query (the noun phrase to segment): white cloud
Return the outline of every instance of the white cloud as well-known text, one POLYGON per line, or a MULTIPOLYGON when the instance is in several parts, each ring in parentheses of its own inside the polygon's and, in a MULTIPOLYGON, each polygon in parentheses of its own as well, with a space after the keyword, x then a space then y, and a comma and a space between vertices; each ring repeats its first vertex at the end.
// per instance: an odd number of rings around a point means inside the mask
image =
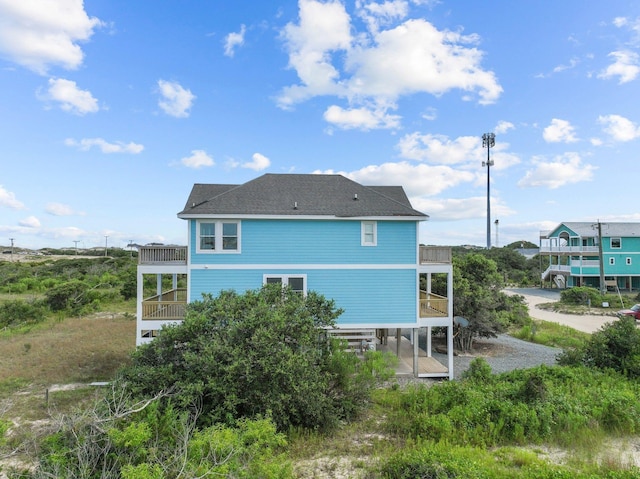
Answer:
POLYGON ((561 142, 565 143, 569 143, 578 141, 575 135, 575 130, 569 121, 554 118, 549 126, 546 127, 543 131, 543 137, 545 141, 552 143, 557 143, 561 142))
POLYGON ((86 15, 82 0, 49 0, 44 5, 42 0, 0 0, 0 55, 5 58, 40 74, 45 74, 50 66, 59 65, 66 69, 77 69, 82 63, 84 55, 78 43, 91 39, 95 29, 103 24, 99 19, 86 15))
POLYGON ((243 163, 241 166, 244 168, 251 169, 257 171, 262 171, 270 166, 271 162, 267 157, 259 153, 254 153, 252 156, 252 161, 243 163))
POLYGON ((88 90, 82 90, 78 88, 76 82, 64 79, 49 79, 49 89, 45 95, 39 95, 42 100, 57 102, 62 110, 82 116, 88 113, 93 113, 99 110, 98 102, 88 90))
POLYGON ((143 145, 130 142, 131 143, 126 143, 118 141, 114 143, 110 143, 101 138, 90 138, 82 139, 78 141, 70 138, 65 140, 65 145, 78 148, 80 150, 87 151, 93 147, 97 147, 104 153, 123 153, 138 154, 145 150, 143 145))
MULTIPOLYGON (((411 203, 415 208, 428 214, 430 222, 435 221, 456 221, 486 217, 486 196, 476 196, 478 197, 460 198, 411 198, 411 203)), ((491 204, 492 216, 506 217, 514 214, 514 211, 503 203, 501 199, 495 197, 491 197, 491 204)))
MULTIPOLYGON (((371 165, 352 172, 339 172, 345 176, 364 185, 389 185, 393 184, 402 185, 408 196, 413 197, 436 195, 447 189, 475 179, 475 175, 471 172, 456 170, 445 165, 434 166, 423 164, 412 164, 408 162, 389 163, 379 165, 371 165)), ((331 174, 335 172, 331 170, 323 172, 331 174)), ((317 171, 313 173, 322 173, 317 171)))
POLYGON ((84 215, 84 213, 74 211, 70 206, 65 204, 52 202, 46 205, 45 211, 49 214, 55 216, 65 216, 84 215))
POLYGON ((24 205, 21 201, 17 200, 14 193, 7 190, 0 184, 0 207, 6 207, 17 210, 25 209, 24 205))
POLYGON ((526 176, 518 182, 518 186, 523 187, 545 187, 551 189, 556 189, 564 185, 593 180, 593 174, 597 167, 589 164, 584 164, 578 154, 573 152, 569 152, 557 157, 552 161, 545 161, 541 158, 533 158, 535 169, 527 171, 526 176))
POLYGON ((158 85, 161 98, 158 103, 161 109, 168 115, 180 118, 189 117, 189 111, 192 106, 196 96, 192 94, 190 90, 184 88, 179 84, 180 83, 162 80, 158 80, 158 85))
POLYGON ((357 13, 364 21, 367 25, 369 31, 373 32, 377 32, 381 26, 390 25, 393 21, 406 18, 409 9, 408 2, 404 0, 387 0, 382 3, 368 2, 356 2, 357 13))
POLYGON ((639 58, 637 53, 627 50, 611 52, 608 56, 613 58, 614 62, 598 75, 599 78, 608 79, 615 77, 619 77, 619 84, 623 84, 634 80, 640 73, 639 58))
POLYGON ((240 32, 234 32, 230 33, 225 37, 224 50, 224 54, 229 57, 234 57, 236 47, 244 45, 244 37, 246 30, 244 23, 241 27, 240 32))
POLYGON ((30 216, 28 217, 23 219, 18 222, 19 225, 23 227, 32 228, 39 228, 41 225, 40 221, 34 216, 30 216))
POLYGON ((180 161, 183 165, 189 168, 198 169, 202 167, 208 167, 216 165, 214 161, 204 150, 192 150, 192 156, 183 158, 180 161))
MULTIPOLYGON (((283 89, 277 100, 280 107, 286 109, 315 96, 330 95, 348 99, 350 110, 356 111, 363 105, 375 105, 375 110, 383 112, 389 108, 393 109, 401 96, 424 92, 439 96, 453 89, 460 89, 468 96, 475 94, 481 104, 494 103, 503 91, 492 72, 483 70, 480 65, 483 54, 475 46, 479 37, 445 30, 441 31, 423 19, 410 19, 396 26, 387 28, 387 24, 403 18, 406 2, 391 1, 380 4, 359 2, 360 10, 373 19, 368 32, 357 32, 343 4, 337 1, 299 0, 299 20, 297 24, 288 23, 282 33, 289 56, 289 67, 296 71, 300 82, 283 89)), ((391 122, 387 127, 396 128, 395 123, 391 122)))
POLYGON ((640 128, 630 120, 620 115, 611 114, 611 115, 598 116, 598 122, 603 125, 603 131, 612 137, 616 141, 624 142, 633 140, 640 137, 640 128))
POLYGON ((325 121, 342 129, 356 129, 365 130, 385 128, 399 128, 400 124, 400 116, 396 115, 387 114, 384 109, 378 109, 372 110, 365 107, 345 109, 336 105, 332 105, 325 111, 324 116, 325 121))
POLYGON ((504 121, 500 121, 494 130, 496 134, 502 134, 506 133, 510 130, 515 128, 515 127, 512 122, 504 121))

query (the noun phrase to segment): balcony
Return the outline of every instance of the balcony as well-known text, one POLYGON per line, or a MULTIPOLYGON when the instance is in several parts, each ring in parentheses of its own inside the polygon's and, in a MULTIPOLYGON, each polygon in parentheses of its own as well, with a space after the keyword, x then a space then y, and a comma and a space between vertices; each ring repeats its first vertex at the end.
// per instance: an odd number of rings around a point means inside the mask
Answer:
POLYGON ((435 246, 420 246, 419 251, 419 258, 420 264, 431 263, 439 263, 452 264, 452 252, 451 247, 435 246))
POLYGON ((187 246, 144 246, 139 248, 138 264, 143 265, 157 265, 162 264, 187 265, 187 246))
POLYGON ((183 288, 176 288, 142 300, 142 320, 176 321, 183 320, 185 315, 185 309, 187 302, 187 290, 183 288))
POLYGON ((419 317, 422 318, 447 317, 448 313, 448 298, 432 293, 428 293, 422 290, 420 292, 420 304, 419 317))
POLYGON ((599 246, 569 246, 565 245, 561 246, 549 245, 541 245, 539 252, 543 254, 595 254, 595 255, 599 254, 599 246))

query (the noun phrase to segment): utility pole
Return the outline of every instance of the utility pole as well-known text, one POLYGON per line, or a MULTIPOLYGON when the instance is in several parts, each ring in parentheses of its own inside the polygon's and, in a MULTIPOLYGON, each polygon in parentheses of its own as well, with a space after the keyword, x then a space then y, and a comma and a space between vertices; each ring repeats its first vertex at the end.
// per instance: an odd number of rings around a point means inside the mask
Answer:
POLYGON ((106 258, 107 254, 108 247, 107 245, 108 235, 105 235, 105 255, 104 255, 106 258))
POLYGON ((10 238, 11 244, 11 261, 13 261, 14 247, 14 238, 10 238))
POLYGON ((487 249, 491 249, 491 225, 490 202, 490 168, 494 163, 490 159, 490 149, 495 146, 495 133, 486 133, 482 135, 483 144, 483 148, 487 147, 487 161, 482 163, 482 167, 487 166, 487 213, 486 217, 487 223, 487 249))
POLYGON ((497 218, 494 222, 495 226, 495 246, 498 247, 499 247, 499 238, 498 231, 499 221, 497 218))

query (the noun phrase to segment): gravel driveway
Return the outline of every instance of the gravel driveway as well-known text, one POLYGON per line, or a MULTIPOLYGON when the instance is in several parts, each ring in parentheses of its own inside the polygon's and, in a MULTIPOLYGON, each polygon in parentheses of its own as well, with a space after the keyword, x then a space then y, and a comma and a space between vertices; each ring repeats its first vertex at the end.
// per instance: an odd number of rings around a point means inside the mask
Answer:
MULTIPOLYGON (((557 355, 563 351, 560 349, 531 343, 514 338, 503 333, 496 338, 478 339, 474 342, 474 354, 454 356, 454 377, 458 378, 467 369, 474 358, 481 357, 485 359, 494 373, 500 373, 518 369, 531 368, 542 364, 555 365, 557 355)), ((613 321, 616 317, 597 315, 572 315, 537 309, 538 304, 556 301, 560 300, 560 292, 556 290, 547 290, 535 288, 515 288, 504 291, 508 294, 518 294, 523 296, 529 307, 529 313, 532 318, 563 324, 584 332, 592 333, 600 329, 604 324, 613 321)), ((445 355, 434 353, 435 357, 445 364, 447 360, 445 355)))

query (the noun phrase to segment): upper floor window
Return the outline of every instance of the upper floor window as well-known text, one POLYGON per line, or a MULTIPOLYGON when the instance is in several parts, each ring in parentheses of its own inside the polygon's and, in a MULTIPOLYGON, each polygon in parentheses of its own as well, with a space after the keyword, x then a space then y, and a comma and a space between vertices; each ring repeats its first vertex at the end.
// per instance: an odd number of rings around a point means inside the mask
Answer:
POLYGON ((240 252, 240 221, 221 221, 199 221, 197 224, 197 252, 223 253, 228 252, 240 252))
POLYGON ((361 221, 361 246, 377 246, 377 221, 361 221))
POLYGON ((610 241, 610 247, 613 249, 620 249, 621 247, 621 238, 611 238, 610 241))

